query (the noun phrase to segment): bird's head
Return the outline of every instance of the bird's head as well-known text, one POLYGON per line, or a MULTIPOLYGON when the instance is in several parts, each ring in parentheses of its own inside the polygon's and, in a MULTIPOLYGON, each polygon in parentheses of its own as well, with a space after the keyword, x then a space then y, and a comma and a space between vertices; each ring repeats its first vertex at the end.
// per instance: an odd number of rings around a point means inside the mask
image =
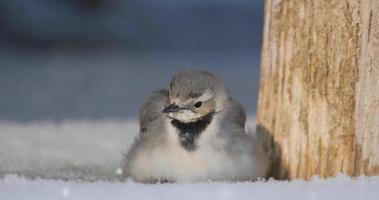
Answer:
POLYGON ((174 76, 170 83, 169 96, 170 105, 161 112, 168 113, 169 117, 186 123, 194 122, 202 118, 213 114, 222 110, 225 103, 230 97, 226 87, 223 82, 214 75, 208 72, 193 70, 185 70, 174 76))

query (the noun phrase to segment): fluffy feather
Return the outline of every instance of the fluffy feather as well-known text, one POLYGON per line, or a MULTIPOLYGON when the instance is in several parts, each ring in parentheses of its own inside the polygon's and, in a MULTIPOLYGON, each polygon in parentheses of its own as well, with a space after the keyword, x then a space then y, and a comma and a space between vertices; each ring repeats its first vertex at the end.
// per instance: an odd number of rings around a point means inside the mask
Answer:
POLYGON ((175 75, 171 82, 170 91, 162 90, 154 93, 141 107, 140 118, 141 133, 128 153, 123 166, 125 175, 137 181, 150 183, 167 181, 171 182, 180 181, 242 181, 255 180, 260 177, 265 177, 268 166, 268 160, 255 139, 245 133, 244 129, 246 116, 244 110, 241 105, 232 99, 222 81, 208 72, 188 70, 175 75), (193 122, 181 121, 161 112, 164 108, 178 98, 187 103, 196 98, 203 97, 205 91, 213 93, 214 108, 205 113, 201 112, 200 116, 193 122))

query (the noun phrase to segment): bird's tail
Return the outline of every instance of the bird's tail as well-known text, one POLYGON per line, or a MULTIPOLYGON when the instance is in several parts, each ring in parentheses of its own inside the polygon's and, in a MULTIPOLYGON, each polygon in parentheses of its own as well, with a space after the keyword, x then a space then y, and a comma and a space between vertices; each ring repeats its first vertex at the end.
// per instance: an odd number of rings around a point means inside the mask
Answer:
POLYGON ((252 139, 252 143, 253 141, 256 150, 257 156, 259 156, 261 161, 265 163, 261 165, 266 165, 267 173, 266 171, 267 176, 265 177, 269 177, 271 174, 271 169, 272 165, 271 161, 273 160, 273 156, 278 155, 274 153, 275 149, 272 144, 273 142, 272 137, 270 133, 264 129, 263 131, 261 127, 261 126, 256 124, 256 118, 254 117, 248 117, 247 122, 245 126, 245 130, 246 134, 250 136, 252 139))

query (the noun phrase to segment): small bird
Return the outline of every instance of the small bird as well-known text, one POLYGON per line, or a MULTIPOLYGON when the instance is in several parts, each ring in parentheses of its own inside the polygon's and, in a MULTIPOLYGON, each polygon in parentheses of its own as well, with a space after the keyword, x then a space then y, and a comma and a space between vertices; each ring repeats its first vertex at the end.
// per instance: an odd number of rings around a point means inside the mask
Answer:
POLYGON ((209 72, 194 70, 185 70, 175 75, 171 81, 169 90, 162 89, 155 92, 141 107, 139 116, 140 134, 126 156, 123 165, 124 176, 130 177, 136 181, 148 183, 165 182, 226 181, 249 181, 265 177, 268 169, 268 159, 255 139, 246 133, 244 128, 246 119, 245 111, 241 105, 232 99, 223 81, 209 72))

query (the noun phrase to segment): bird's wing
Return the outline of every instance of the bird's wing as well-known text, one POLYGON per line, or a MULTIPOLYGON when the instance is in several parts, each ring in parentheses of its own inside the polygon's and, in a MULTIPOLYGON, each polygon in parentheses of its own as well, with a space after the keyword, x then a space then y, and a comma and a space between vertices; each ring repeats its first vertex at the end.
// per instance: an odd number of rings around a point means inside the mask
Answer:
POLYGON ((227 118, 227 120, 231 121, 242 127, 245 127, 246 118, 246 114, 244 109, 242 105, 239 103, 233 100, 231 100, 226 107, 226 110, 227 114, 225 115, 227 118))
POLYGON ((169 102, 169 94, 168 90, 162 89, 161 89, 154 92, 153 93, 142 105, 139 112, 140 135, 148 131, 149 125, 154 121, 163 117, 162 112, 163 109, 168 106, 169 102))

